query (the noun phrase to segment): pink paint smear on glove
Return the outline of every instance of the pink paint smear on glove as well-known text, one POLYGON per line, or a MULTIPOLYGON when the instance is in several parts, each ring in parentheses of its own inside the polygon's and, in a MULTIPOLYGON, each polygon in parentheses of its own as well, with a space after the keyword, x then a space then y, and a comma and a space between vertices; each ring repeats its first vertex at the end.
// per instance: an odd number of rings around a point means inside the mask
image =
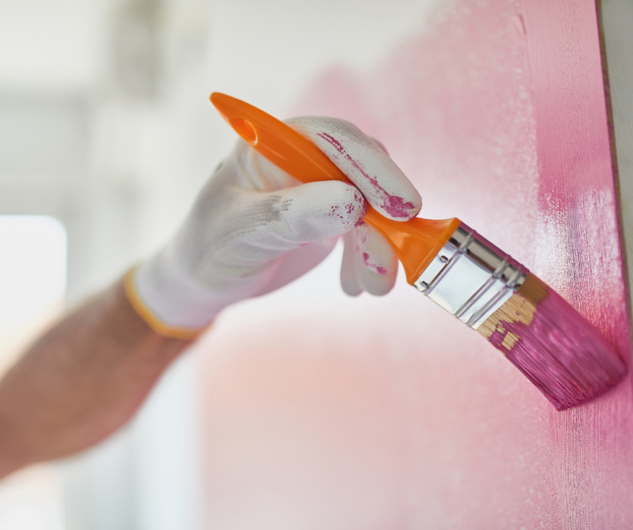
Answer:
POLYGON ((356 168, 370 183, 379 197, 383 200, 382 209, 387 213, 394 218, 407 219, 411 219, 411 211, 415 209, 415 205, 412 202, 406 201, 401 197, 390 194, 380 186, 376 178, 369 176, 357 161, 349 155, 340 143, 333 137, 329 134, 321 132, 318 136, 322 138, 328 142, 356 168))

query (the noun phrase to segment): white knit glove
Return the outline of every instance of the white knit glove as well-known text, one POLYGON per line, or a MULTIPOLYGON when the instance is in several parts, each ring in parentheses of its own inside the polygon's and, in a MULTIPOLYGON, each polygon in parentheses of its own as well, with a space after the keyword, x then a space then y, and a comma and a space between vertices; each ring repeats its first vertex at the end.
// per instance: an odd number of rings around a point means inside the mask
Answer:
POLYGON ((344 235, 345 246, 341 274, 342 290, 351 295, 359 295, 363 290, 375 295, 385 295, 395 284, 398 263, 395 254, 383 236, 363 222, 367 201, 386 217, 403 222, 418 214, 422 200, 411 183, 386 153, 383 147, 346 121, 331 118, 303 117, 286 122, 319 147, 348 177, 357 187, 336 181, 303 184, 272 164, 241 140, 202 190, 184 224, 165 248, 126 278, 126 291, 134 307, 157 332, 167 336, 186 338, 195 337, 225 307, 238 301, 268 293, 298 278, 322 261, 333 248, 339 236, 344 235))

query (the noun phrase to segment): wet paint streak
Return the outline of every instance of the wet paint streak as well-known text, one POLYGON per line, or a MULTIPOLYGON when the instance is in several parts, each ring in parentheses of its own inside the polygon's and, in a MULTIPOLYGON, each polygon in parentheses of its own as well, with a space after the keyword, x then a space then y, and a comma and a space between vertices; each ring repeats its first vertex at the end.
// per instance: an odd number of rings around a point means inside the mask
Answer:
MULTIPOLYGON (((284 518, 291 510, 297 525, 311 526, 317 513, 326 528, 345 520, 348 527, 480 529, 527 528, 608 530, 633 527, 633 397, 630 376, 612 390, 582 406, 557 412, 527 378, 491 345, 403 283, 382 300, 352 299, 337 293, 331 277, 314 287, 332 312, 307 304, 305 291, 274 306, 269 300, 251 301, 256 311, 235 307, 209 334, 207 361, 213 366, 200 373, 209 413, 202 416, 210 435, 206 475, 214 487, 208 499, 218 515, 215 526, 244 526, 241 509, 225 509, 227 491, 256 518, 284 518), (289 476, 314 486, 309 495, 289 476)), ((419 33, 406 37, 365 75, 340 66, 323 73, 289 114, 337 116, 388 143, 393 159, 425 196, 425 217, 436 218, 459 217, 538 274, 599 330, 627 361, 631 355, 626 285, 623 278, 598 37, 595 0, 457 0, 445 3, 419 33)))
MULTIPOLYGON (((591 0, 471 0, 458 0, 440 11, 430 31, 412 38, 368 76, 356 76, 352 71, 330 70, 315 84, 298 113, 336 116, 349 121, 390 145, 390 154, 425 197, 425 216, 439 218, 458 216, 539 275, 607 338, 628 365, 631 355, 629 313, 620 242, 595 1, 591 0)), ((581 407, 557 413, 520 371, 502 372, 506 360, 465 335, 449 345, 457 325, 434 318, 432 311, 419 308, 403 294, 400 303, 418 317, 399 315, 411 329, 403 333, 403 340, 425 343, 410 354, 423 356, 422 372, 439 362, 437 384, 419 393, 418 400, 438 400, 436 434, 417 446, 414 457, 425 470, 425 478, 408 478, 433 485, 408 494, 432 496, 417 513, 427 521, 435 505, 443 506, 429 526, 442 527, 450 517, 454 529, 470 528, 474 520, 516 521, 516 527, 569 529, 582 528, 606 529, 633 526, 633 445, 633 399, 630 374, 617 388, 581 407), (434 463, 430 447, 457 447, 450 461, 434 463), (439 416, 451 410, 459 429, 439 416), (438 487, 460 502, 433 493, 438 487), (432 349, 426 344, 434 336, 439 345, 432 349), (501 479, 511 467, 512 481, 501 479), (478 410, 486 411, 478 420, 471 417, 478 410), (489 363, 477 376, 478 363, 489 363), (485 455, 476 446, 487 447, 485 455), (459 481, 448 478, 454 472, 459 481)), ((427 424, 411 419, 423 431, 427 424)), ((391 341, 394 334, 383 328, 391 341)))
POLYGON ((406 201, 401 197, 390 194, 380 186, 377 179, 368 175, 355 159, 350 156, 336 139, 329 134, 325 133, 319 133, 318 136, 324 139, 338 151, 342 155, 367 179, 383 202, 381 208, 389 215, 394 218, 406 219, 407 220, 412 217, 411 212, 415 210, 415 206, 412 202, 406 201))

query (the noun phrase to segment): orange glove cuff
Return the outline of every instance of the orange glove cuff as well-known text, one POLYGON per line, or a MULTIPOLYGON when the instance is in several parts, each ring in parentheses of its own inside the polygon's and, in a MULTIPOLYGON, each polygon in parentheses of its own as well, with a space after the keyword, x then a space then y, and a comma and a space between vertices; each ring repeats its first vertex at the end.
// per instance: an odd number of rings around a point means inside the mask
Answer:
POLYGON ((124 280, 124 289, 126 296, 132 307, 145 323, 156 333, 167 338, 174 338, 184 340, 194 340, 201 336, 209 327, 209 325, 199 329, 195 329, 172 326, 164 323, 146 306, 137 293, 134 283, 134 277, 137 267, 134 267, 126 273, 124 280))

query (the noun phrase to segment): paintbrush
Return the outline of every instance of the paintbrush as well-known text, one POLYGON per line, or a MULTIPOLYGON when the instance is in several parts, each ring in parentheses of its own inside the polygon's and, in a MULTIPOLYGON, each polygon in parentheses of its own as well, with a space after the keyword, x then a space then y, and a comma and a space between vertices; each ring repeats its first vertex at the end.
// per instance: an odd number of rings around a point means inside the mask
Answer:
MULTIPOLYGON (((541 391, 558 411, 583 403, 601 394, 618 383, 626 375, 627 367, 603 336, 551 288, 520 264, 458 219, 432 220, 416 218, 403 223, 387 219, 369 205, 364 221, 379 231, 391 244, 403 266, 409 283, 464 323, 478 332, 500 351, 541 391)), ((224 94, 213 93, 210 99, 221 115, 245 141, 267 159, 300 181, 336 180, 352 183, 316 146, 289 126, 253 106, 224 94)))

